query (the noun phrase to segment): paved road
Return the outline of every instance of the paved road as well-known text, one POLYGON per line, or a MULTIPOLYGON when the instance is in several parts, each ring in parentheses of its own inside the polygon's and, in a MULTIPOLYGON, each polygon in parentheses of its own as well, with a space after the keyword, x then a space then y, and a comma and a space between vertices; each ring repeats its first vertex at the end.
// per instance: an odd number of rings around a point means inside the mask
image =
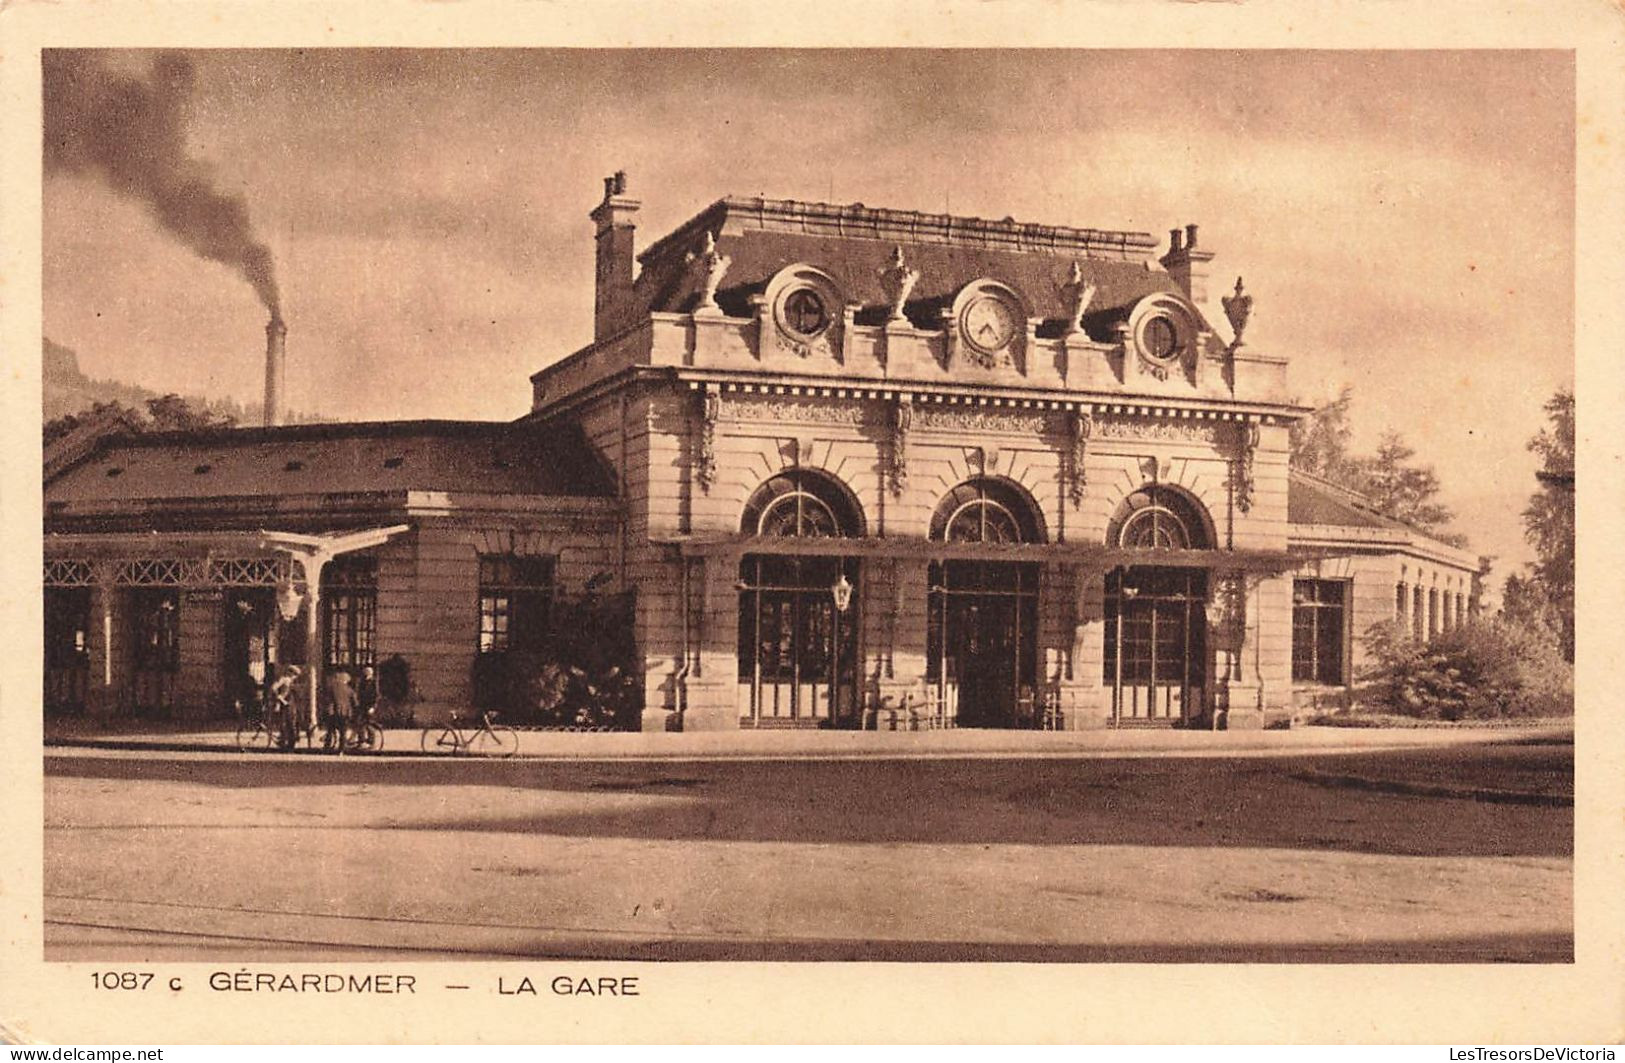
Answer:
POLYGON ((1562 961, 1572 954, 1572 811, 1568 808, 1352 790, 1316 781, 1322 775, 1423 779, 1560 792, 1572 777, 1569 746, 1530 744, 1292 757, 624 762, 488 762, 53 751, 46 757, 46 954, 53 959, 225 960, 469 955, 698 959, 1423 961, 1562 961))

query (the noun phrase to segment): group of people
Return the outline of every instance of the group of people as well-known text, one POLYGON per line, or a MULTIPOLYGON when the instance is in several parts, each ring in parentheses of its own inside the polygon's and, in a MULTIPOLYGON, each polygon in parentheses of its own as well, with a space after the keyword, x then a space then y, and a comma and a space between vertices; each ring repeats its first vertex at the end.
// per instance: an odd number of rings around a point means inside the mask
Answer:
MULTIPOLYGON (((337 750, 341 753, 352 740, 359 742, 365 733, 365 726, 377 704, 379 693, 375 670, 372 665, 363 665, 354 676, 351 669, 335 666, 328 669, 325 684, 326 690, 319 707, 322 722, 335 737, 337 750)), ((267 728, 275 727, 282 748, 293 748, 302 729, 299 722, 302 707, 308 703, 309 676, 299 664, 272 665, 272 677, 266 688, 264 703, 267 728)))

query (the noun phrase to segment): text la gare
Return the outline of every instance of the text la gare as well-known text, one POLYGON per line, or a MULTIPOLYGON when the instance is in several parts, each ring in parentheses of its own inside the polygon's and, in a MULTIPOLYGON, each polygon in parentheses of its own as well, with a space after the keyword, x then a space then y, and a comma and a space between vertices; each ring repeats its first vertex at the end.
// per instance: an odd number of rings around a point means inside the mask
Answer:
MULTIPOLYGON (((559 975, 543 983, 552 994, 562 996, 603 997, 630 997, 639 995, 638 976, 599 976, 595 977, 559 975)), ((516 980, 505 976, 498 978, 498 995, 540 995, 536 983, 527 975, 516 980)))

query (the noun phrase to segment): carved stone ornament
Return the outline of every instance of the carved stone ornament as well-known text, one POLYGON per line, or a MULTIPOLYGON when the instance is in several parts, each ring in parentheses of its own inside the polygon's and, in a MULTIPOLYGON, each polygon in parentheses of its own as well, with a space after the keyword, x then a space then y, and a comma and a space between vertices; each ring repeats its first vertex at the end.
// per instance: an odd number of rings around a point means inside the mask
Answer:
POLYGON ((894 497, 901 497, 907 487, 908 475, 908 438, 913 418, 912 400, 907 396, 898 396, 892 411, 892 437, 891 458, 889 471, 890 485, 894 497))
POLYGON ((1214 443, 1218 441, 1219 426, 1211 422, 1103 419, 1097 423, 1102 438, 1125 439, 1150 439, 1175 442, 1214 443))
POLYGON ((718 309, 715 297, 721 282, 731 264, 731 258, 718 252, 714 235, 707 229, 699 253, 691 252, 685 257, 690 267, 700 275, 701 290, 700 309, 714 310, 718 309))
POLYGON ((853 403, 828 403, 802 399, 730 400, 721 404, 719 416, 732 420, 773 423, 794 422, 864 426, 872 421, 866 405, 853 403))
POLYGON ((715 432, 722 406, 720 393, 708 388, 700 392, 700 429, 699 452, 695 475, 702 491, 708 494, 717 477, 717 468, 715 448, 715 432))
POLYGON ((817 439, 809 434, 794 437, 782 438, 777 441, 777 449, 784 467, 800 467, 812 464, 812 453, 817 439))
POLYGON ((1084 499, 1087 482, 1086 467, 1088 442, 1093 433, 1094 423, 1090 412, 1080 410, 1072 412, 1069 417, 1069 425, 1071 441, 1069 495, 1074 507, 1080 507, 1084 499))
POLYGON ((1059 288, 1067 306, 1069 315, 1066 330, 1069 335, 1083 332, 1082 320, 1097 292, 1097 287, 1085 279, 1081 266, 1078 262, 1074 260, 1067 282, 1059 288))
POLYGON ((1238 276, 1235 284, 1234 293, 1221 299, 1222 307, 1232 327, 1234 338, 1230 346, 1233 351, 1243 346, 1243 335, 1249 321, 1253 304, 1253 296, 1244 292, 1242 277, 1238 276))
POLYGON ((1045 414, 989 411, 980 409, 934 408, 928 406, 919 412, 919 424, 924 427, 974 432, 1000 432, 1025 435, 1041 435, 1049 430, 1049 422, 1045 414))
POLYGON ((1238 511, 1248 513, 1252 507, 1254 496, 1254 461, 1256 449, 1261 439, 1261 429, 1256 422, 1247 422, 1240 430, 1240 452, 1237 459, 1234 485, 1235 504, 1238 511))
POLYGON ((890 304, 888 320, 893 322, 905 320, 903 309, 909 296, 920 277, 920 271, 906 267, 903 250, 899 245, 894 247, 888 266, 879 271, 882 286, 890 304))

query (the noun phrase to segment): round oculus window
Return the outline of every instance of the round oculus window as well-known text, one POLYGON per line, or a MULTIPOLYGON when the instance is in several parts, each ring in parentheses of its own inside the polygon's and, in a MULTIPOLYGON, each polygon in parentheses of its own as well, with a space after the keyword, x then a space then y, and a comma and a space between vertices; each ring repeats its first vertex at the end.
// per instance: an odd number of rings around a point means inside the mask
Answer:
POLYGON ((813 337, 822 333, 830 323, 829 313, 821 296, 812 288, 798 288, 787 294, 780 305, 780 321, 789 332, 802 337, 813 337))
POLYGON ((1166 314, 1159 314, 1147 319, 1141 331, 1141 343, 1142 351, 1147 358, 1157 362, 1169 362, 1179 355, 1181 349, 1180 332, 1174 320, 1166 314))

